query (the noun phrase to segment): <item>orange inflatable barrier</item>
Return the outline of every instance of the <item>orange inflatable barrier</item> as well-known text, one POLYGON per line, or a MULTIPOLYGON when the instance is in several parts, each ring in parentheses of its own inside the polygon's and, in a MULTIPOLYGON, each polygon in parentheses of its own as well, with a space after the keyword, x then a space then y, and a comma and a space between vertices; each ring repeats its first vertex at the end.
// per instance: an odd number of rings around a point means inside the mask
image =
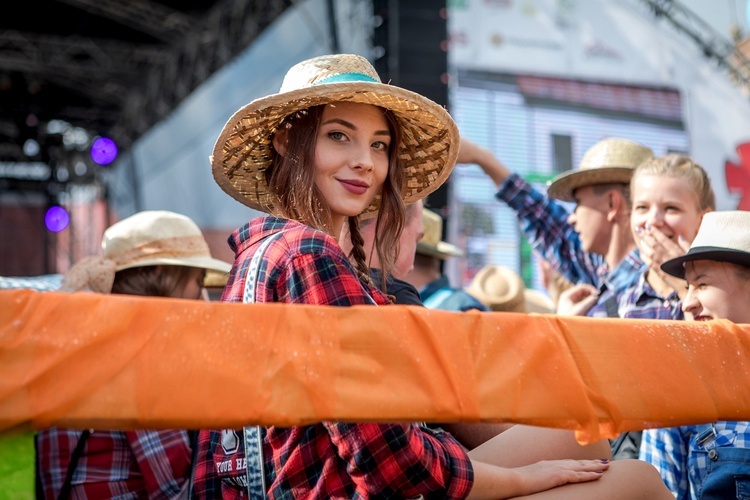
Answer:
POLYGON ((86 293, 69 294, 23 290, 0 291, 0 431, 58 426, 128 429, 135 428, 223 428, 254 424, 296 425, 323 420, 356 421, 504 421, 576 430, 582 444, 635 429, 726 420, 750 420, 750 326, 718 321, 704 323, 562 317, 513 313, 457 313, 405 306, 339 308, 273 304, 231 304, 86 293))

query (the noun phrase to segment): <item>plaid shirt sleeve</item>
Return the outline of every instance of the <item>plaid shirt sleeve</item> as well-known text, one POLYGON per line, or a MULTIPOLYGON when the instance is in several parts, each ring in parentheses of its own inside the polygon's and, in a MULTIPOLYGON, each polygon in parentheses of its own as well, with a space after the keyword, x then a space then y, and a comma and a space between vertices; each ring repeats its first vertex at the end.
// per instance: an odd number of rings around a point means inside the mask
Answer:
POLYGON ((501 185, 496 197, 516 212, 520 226, 532 247, 564 277, 573 283, 586 283, 596 286, 600 286, 599 270, 604 263, 603 257, 583 251, 577 232, 567 221, 569 214, 563 206, 535 189, 517 174, 512 173, 501 185))
POLYGON ((401 497, 450 498, 464 498, 469 492, 473 483, 473 469, 468 456, 460 444, 447 433, 441 430, 434 430, 412 424, 349 424, 329 422, 325 425, 339 454, 348 465, 353 481, 358 484, 361 490, 388 497, 397 495, 401 497))
POLYGON ((647 429, 643 431, 639 458, 655 466, 659 472, 666 485, 675 496, 677 500, 690 500, 688 483, 687 464, 687 444, 684 440, 679 428, 659 428, 657 429, 647 429))
POLYGON ((174 498, 186 487, 191 468, 191 451, 187 432, 182 430, 162 430, 158 431, 142 430, 127 431, 126 435, 142 478, 149 499, 165 499, 174 498))

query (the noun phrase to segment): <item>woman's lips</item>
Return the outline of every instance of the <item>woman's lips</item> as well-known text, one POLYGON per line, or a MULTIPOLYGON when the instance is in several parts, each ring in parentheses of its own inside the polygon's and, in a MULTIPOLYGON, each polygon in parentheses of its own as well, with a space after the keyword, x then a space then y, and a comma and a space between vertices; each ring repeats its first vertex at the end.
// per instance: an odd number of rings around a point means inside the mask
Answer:
POLYGON ((353 180, 339 180, 343 187, 350 192, 359 195, 364 194, 368 188, 367 184, 361 181, 353 180))

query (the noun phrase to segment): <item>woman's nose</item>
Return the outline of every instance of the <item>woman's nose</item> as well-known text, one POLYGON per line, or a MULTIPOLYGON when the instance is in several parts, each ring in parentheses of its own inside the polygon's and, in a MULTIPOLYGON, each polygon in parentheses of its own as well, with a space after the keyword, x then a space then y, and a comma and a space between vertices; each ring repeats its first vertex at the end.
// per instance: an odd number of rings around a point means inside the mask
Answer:
POLYGON ((373 154, 371 149, 368 144, 367 147, 360 147, 356 148, 356 152, 353 159, 353 166, 356 168, 366 170, 372 170, 374 166, 373 154))
POLYGON ((695 295, 693 288, 689 287, 688 291, 685 297, 682 301, 682 308, 683 312, 688 312, 692 313, 697 309, 700 304, 695 295))

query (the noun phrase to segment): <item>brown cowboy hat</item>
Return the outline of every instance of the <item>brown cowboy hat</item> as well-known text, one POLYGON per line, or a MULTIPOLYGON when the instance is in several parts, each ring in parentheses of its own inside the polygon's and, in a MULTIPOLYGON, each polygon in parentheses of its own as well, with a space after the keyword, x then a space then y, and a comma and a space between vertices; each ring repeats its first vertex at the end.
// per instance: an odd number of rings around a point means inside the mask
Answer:
MULTIPOLYGON (((342 101, 370 104, 387 109, 394 113, 402 127, 402 140, 399 146, 399 155, 406 172, 405 181, 404 202, 408 204, 424 197, 438 188, 448 177, 456 161, 460 140, 456 124, 443 107, 419 94, 392 85, 381 83, 379 76, 370 63, 362 56, 350 54, 323 55, 303 61, 292 67, 286 74, 279 93, 257 99, 239 109, 226 123, 216 142, 211 159, 214 178, 221 188, 238 201, 256 210, 271 212, 275 202, 267 188, 265 172, 272 160, 272 138, 284 118, 298 111, 319 105, 342 101)), ((377 196, 363 214, 378 211, 381 197, 377 196)))
POLYGON ((599 184, 616 183, 629 184, 634 170, 641 163, 653 157, 653 151, 649 148, 638 143, 624 139, 616 138, 608 138, 600 141, 586 151, 582 159, 578 170, 571 170, 560 174, 548 182, 547 192, 550 197, 571 202, 575 202, 573 195, 575 189, 585 186, 599 184))

